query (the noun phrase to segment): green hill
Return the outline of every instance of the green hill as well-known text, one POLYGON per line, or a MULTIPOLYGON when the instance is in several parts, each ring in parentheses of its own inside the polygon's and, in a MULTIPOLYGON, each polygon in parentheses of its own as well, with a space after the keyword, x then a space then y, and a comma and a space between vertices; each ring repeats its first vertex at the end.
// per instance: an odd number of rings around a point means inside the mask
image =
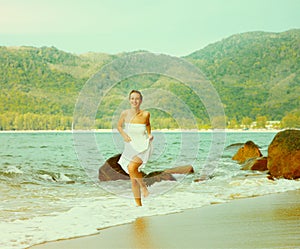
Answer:
POLYGON ((99 70, 101 66, 113 59, 111 55, 91 53, 92 54, 84 54, 79 56, 61 51, 53 47, 50 48, 46 47, 39 48, 29 47, 0 47, 0 96, 1 100, 0 107, 0 129, 4 130, 11 129, 62 129, 71 127, 73 111, 77 96, 82 87, 89 77, 99 70))
MULTIPOLYGON (((286 124, 300 127, 300 29, 279 33, 253 32, 234 35, 223 40, 210 45, 185 57, 189 61, 201 69, 217 90, 224 105, 226 115, 231 124, 235 122, 240 124, 248 120, 254 121, 259 118, 264 117, 269 120, 284 120, 286 124)), ((112 55, 99 53, 90 53, 79 55, 64 52, 52 47, 0 47, 0 130, 6 130, 67 129, 71 128, 74 107, 79 93, 86 81, 104 65, 125 54, 112 55)), ((97 118, 96 124, 98 128, 110 128, 113 113, 122 101, 125 94, 133 87, 141 89, 152 86, 172 92, 184 101, 191 109, 201 127, 209 127, 209 121, 204 107, 191 92, 180 83, 168 78, 155 75, 143 76, 129 79, 119 83, 104 100, 97 118)), ((176 123, 169 114, 159 110, 151 110, 154 121, 154 128, 169 128, 176 127, 176 123)))
POLYGON ((252 32, 234 35, 219 42, 210 45, 185 57, 187 59, 199 67, 213 83, 218 92, 225 106, 226 115, 230 118, 235 118, 240 120, 244 117, 249 117, 255 119, 257 115, 267 116, 269 120, 281 120, 287 113, 298 111, 300 106, 300 29, 279 33, 252 32))

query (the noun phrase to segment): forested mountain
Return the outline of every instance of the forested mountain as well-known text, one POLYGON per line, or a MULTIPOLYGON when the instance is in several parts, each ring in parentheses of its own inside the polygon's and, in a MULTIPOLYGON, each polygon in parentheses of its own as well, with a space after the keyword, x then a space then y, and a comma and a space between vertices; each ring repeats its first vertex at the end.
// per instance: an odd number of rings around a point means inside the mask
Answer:
MULTIPOLYGON (((295 123, 300 125, 300 29, 279 33, 253 32, 234 35, 223 40, 210 45, 185 57, 183 57, 201 69, 217 90, 224 105, 227 118, 232 123, 242 124, 246 119, 254 121, 259 117, 271 120, 284 120, 287 122, 290 118, 295 123)), ((59 129, 71 129, 73 113, 77 97, 85 82, 104 65, 125 54, 112 55, 97 53, 91 53, 79 55, 64 52, 52 47, 0 47, 0 130, 59 129)), ((97 128, 110 128, 113 112, 122 100, 120 94, 126 94, 132 87, 141 89, 153 86, 170 91, 179 96, 191 109, 202 127, 209 127, 209 121, 204 108, 188 89, 166 77, 151 75, 126 80, 118 85, 105 100, 101 110, 97 115, 97 128)), ((158 110, 153 110, 153 117, 156 121, 154 128, 169 128, 176 127, 176 122, 169 115, 158 110)))
POLYGON ((226 115, 230 118, 240 119, 247 116, 253 119, 258 115, 267 116, 269 120, 280 120, 288 113, 299 111, 300 107, 300 29, 279 33, 252 32, 234 35, 221 41, 210 45, 185 57, 200 68, 213 83, 225 105, 225 109, 226 115))
POLYGON ((40 48, 30 47, 0 47, 0 97, 1 101, 0 106, 0 129, 4 130, 9 129, 63 129, 71 127, 74 108, 78 94, 85 82, 106 63, 114 58, 114 56, 103 54, 92 53, 81 55, 76 55, 64 52, 52 47, 44 47, 40 48))

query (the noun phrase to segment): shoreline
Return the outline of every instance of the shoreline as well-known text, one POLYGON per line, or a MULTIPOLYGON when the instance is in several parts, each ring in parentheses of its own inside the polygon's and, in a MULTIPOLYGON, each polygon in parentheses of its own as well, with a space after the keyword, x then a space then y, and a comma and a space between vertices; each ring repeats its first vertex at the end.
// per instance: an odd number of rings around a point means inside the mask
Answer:
MULTIPOLYGON (((186 129, 159 129, 155 130, 152 130, 152 132, 163 133, 180 133, 178 132, 187 133, 213 133, 217 132, 234 133, 250 133, 255 132, 260 133, 275 133, 285 130, 283 129, 250 129, 246 130, 240 129, 222 129, 218 130, 206 129, 195 130, 195 129, 190 130, 186 129)), ((88 130, 90 131, 82 130, 50 130, 10 130, 0 131, 0 134, 21 133, 117 133, 119 132, 115 129, 99 129, 95 130, 88 130)))
POLYGON ((300 248, 300 231, 298 225, 300 221, 300 189, 277 193, 254 197, 237 199, 225 203, 217 204, 185 210, 179 213, 137 218, 134 222, 107 228, 99 230, 99 234, 74 238, 42 243, 29 247, 31 249, 57 249, 62 248, 67 249, 86 248, 90 249, 103 248, 205 248, 300 248))

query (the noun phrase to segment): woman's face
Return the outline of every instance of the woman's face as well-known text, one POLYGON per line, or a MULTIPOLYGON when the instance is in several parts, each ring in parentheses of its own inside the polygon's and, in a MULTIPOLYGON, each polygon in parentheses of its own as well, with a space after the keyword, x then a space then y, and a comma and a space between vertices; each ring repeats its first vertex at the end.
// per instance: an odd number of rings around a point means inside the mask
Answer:
POLYGON ((138 93, 133 92, 130 96, 129 101, 131 105, 131 107, 136 108, 140 107, 140 106, 142 102, 142 100, 140 94, 138 93))

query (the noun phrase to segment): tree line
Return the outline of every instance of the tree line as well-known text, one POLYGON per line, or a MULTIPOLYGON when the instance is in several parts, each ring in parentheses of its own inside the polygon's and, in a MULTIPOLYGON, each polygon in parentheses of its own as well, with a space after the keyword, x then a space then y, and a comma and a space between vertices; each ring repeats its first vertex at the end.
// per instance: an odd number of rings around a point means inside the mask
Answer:
MULTIPOLYGON (((0 131, 19 130, 29 131, 40 130, 72 130, 73 121, 73 117, 69 116, 39 114, 27 113, 23 114, 15 113, 6 113, 4 114, 0 114, 0 131)), ((296 114, 287 114, 282 120, 274 122, 274 121, 269 122, 266 116, 259 116, 254 120, 249 117, 244 117, 241 121, 237 121, 235 118, 231 119, 226 118, 226 128, 231 129, 272 129, 295 128, 300 128, 300 116, 296 114)), ((211 124, 200 119, 197 119, 195 123, 188 119, 182 120, 178 123, 177 121, 170 117, 164 117, 154 116, 151 121, 153 129, 203 129, 207 130, 212 128, 211 124), (184 124, 182 127, 178 124, 184 124)), ((95 119, 93 122, 93 129, 113 129, 113 123, 109 117, 105 119, 95 119)), ((84 128, 86 127, 73 127, 76 129, 84 128)), ((222 125, 220 128, 224 128, 222 125)))
POLYGON ((21 114, 19 113, 11 113, 9 112, 4 114, 0 114, 0 130, 4 131, 11 130, 72 130, 72 117, 57 115, 38 114, 30 113, 21 114))

